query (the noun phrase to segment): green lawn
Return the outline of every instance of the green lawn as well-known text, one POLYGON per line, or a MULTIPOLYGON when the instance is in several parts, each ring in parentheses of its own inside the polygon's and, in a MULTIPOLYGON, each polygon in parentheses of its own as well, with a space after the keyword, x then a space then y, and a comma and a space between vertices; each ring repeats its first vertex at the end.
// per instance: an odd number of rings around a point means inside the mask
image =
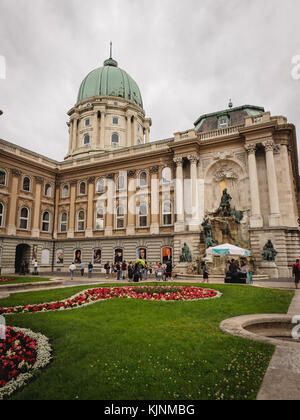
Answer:
MULTIPOLYGON (((160 400, 219 399, 255 399, 267 367, 274 351, 273 346, 227 335, 220 330, 219 325, 222 320, 239 315, 258 313, 286 313, 294 292, 241 286, 221 285, 208 285, 224 294, 223 298, 204 301, 168 303, 122 299, 116 299, 69 311, 7 316, 7 323, 14 326, 27 327, 36 332, 41 332, 50 338, 54 351, 54 361, 32 382, 21 391, 12 398, 25 400, 46 399, 160 400)), ((69 297, 80 290, 85 290, 87 286, 73 288, 16 294, 7 299, 0 300, 0 306, 48 302, 69 297)))
POLYGON ((5 278, 9 279, 10 278, 14 278, 14 280, 10 281, 6 281, 0 282, 0 286, 3 285, 12 284, 31 283, 39 282, 52 281, 48 278, 36 277, 37 276, 31 277, 14 277, 13 275, 11 276, 0 276, 1 279, 5 278))

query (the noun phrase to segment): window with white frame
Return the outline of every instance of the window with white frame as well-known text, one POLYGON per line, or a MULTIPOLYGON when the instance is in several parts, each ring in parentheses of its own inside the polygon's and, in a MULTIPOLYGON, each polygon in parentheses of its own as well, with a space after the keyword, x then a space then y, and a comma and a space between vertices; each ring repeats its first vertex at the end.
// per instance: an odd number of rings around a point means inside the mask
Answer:
POLYGON ((170 184, 172 180, 171 168, 169 167, 164 167, 162 171, 162 184, 165 185, 170 184))
POLYGON ((104 228, 104 209, 102 207, 98 207, 96 210, 96 230, 103 230, 104 228))
POLYGON ((141 203, 139 207, 138 214, 138 219, 139 227, 143 228, 148 226, 148 207, 146 203, 141 203))
POLYGON ((86 183, 87 182, 83 181, 79 183, 79 186, 78 191, 79 195, 85 195, 86 193, 86 183))
POLYGON ((0 185, 2 186, 6 186, 7 184, 7 173, 4 169, 0 169, 0 185))
POLYGON ((119 146, 119 137, 118 133, 113 133, 111 139, 111 145, 115 147, 119 146))
POLYGON ((63 233, 67 232, 67 228, 68 216, 67 212, 63 212, 62 214, 61 212, 60 221, 60 232, 63 233))
POLYGON ((121 205, 119 206, 118 207, 116 213, 116 229, 124 229, 125 227, 125 210, 123 206, 121 205))
POLYGON ((83 142, 84 146, 89 146, 90 144, 90 138, 89 134, 85 134, 84 137, 83 142))
POLYGON ((41 253, 41 265, 49 265, 50 263, 50 250, 48 249, 43 249, 41 253))
POLYGON ((117 185, 117 191, 122 191, 126 189, 125 182, 125 176, 123 175, 119 175, 117 178, 116 187, 117 185))
POLYGON ((100 194, 104 193, 105 191, 105 179, 103 178, 99 178, 101 179, 98 179, 96 186, 96 192, 100 194))
POLYGON ((42 216, 42 231, 45 232, 50 232, 50 222, 51 216, 50 218, 50 213, 49 211, 45 211, 42 216))
POLYGON ((146 188, 148 185, 148 179, 146 171, 142 171, 139 175, 139 179, 138 177, 139 183, 139 187, 142 188, 146 188))
POLYGON ((84 231, 85 229, 85 212, 84 210, 80 210, 77 214, 77 231, 80 232, 84 231))
POLYGON ((22 186, 22 190, 28 192, 32 191, 31 190, 31 179, 29 177, 25 176, 23 179, 22 186))
POLYGON ((19 224, 19 228, 23 230, 28 230, 29 226, 29 219, 30 213, 28 208, 26 207, 22 207, 20 211, 20 217, 19 224))
POLYGON ((3 227, 4 223, 4 204, 0 202, 0 228, 3 227))
POLYGON ((46 197, 51 197, 52 195, 52 187, 50 183, 48 183, 45 185, 45 189, 44 193, 46 197))
POLYGON ((163 226, 167 226, 172 225, 172 202, 169 200, 167 200, 162 203, 162 222, 163 226))
POLYGON ((62 191, 62 198, 68 198, 69 196, 69 187, 66 183, 64 186, 63 184, 62 191))

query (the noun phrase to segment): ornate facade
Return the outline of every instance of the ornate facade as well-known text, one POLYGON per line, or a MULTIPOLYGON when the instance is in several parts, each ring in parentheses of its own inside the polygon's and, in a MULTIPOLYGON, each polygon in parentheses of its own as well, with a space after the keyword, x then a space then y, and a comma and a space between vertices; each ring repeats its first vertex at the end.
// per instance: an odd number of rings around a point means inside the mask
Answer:
POLYGON ((238 210, 244 210, 243 229, 248 235, 250 248, 258 266, 262 260, 261 253, 264 245, 270 238, 278 252, 276 260, 280 276, 287 276, 291 265, 296 257, 300 257, 300 239, 298 226, 300 185, 295 127, 282 116, 272 116, 262 108, 247 105, 218 112, 201 116, 190 130, 174 134, 173 138, 149 142, 152 120, 146 117, 139 88, 132 78, 111 58, 104 62, 104 66, 91 72, 82 82, 75 106, 68 113, 69 145, 65 161, 58 162, 0 139, 0 262, 2 274, 18 271, 21 261, 25 259, 31 264, 34 258, 38 259, 40 271, 66 271, 73 260, 93 261, 96 266, 117 258, 132 262, 142 250, 149 262, 161 261, 171 253, 175 264, 179 261, 182 247, 186 242, 194 259, 199 256, 203 235, 202 223, 204 216, 215 211, 218 207, 223 189, 227 188, 233 199, 232 203, 238 210))

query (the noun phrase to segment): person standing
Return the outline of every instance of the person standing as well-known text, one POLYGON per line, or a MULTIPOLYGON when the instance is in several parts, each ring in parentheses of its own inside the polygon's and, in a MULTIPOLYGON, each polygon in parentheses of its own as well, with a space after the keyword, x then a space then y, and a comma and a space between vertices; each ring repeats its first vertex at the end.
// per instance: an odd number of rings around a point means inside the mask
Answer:
POLYGON ((91 278, 92 277, 93 265, 91 261, 88 266, 88 278, 91 278))
POLYGON ((145 261, 145 265, 143 269, 143 276, 144 280, 148 280, 148 265, 147 261, 145 261))
POLYGON ((104 266, 104 268, 106 272, 106 279, 110 278, 109 277, 110 271, 110 264, 108 261, 104 266))
POLYGON ((80 268, 81 276, 83 277, 84 276, 85 264, 86 263, 82 262, 80 264, 80 268))
POLYGON ((298 258, 292 268, 292 272, 294 277, 295 285, 296 289, 298 289, 298 285, 300 280, 300 263, 298 258))
POLYGON ((73 280, 74 275, 76 268, 76 266, 73 261, 72 263, 69 267, 69 269, 71 280, 73 280))
POLYGON ((122 262, 121 269, 122 267, 122 277, 124 281, 126 279, 127 265, 127 264, 126 261, 122 262))
POLYGON ((173 280, 172 275, 172 271, 173 271, 172 267, 172 263, 169 259, 166 265, 166 274, 165 278, 167 282, 169 277, 171 280, 172 281, 173 280))
POLYGON ((37 275, 38 273, 38 263, 36 259, 34 261, 34 275, 37 275))
POLYGON ((139 282, 140 278, 141 278, 141 274, 140 267, 138 263, 136 263, 134 267, 133 276, 133 281, 135 282, 139 282))
POLYGON ((241 268, 241 273, 246 274, 246 284, 250 284, 250 274, 249 269, 247 263, 248 262, 243 262, 241 268))
POLYGON ((133 277, 133 266, 131 261, 128 265, 128 277, 129 281, 132 281, 133 277))
POLYGON ((122 272, 120 262, 117 262, 115 268, 116 268, 117 276, 117 280, 121 280, 122 278, 122 272))
POLYGON ((205 260, 202 266, 203 278, 203 283, 205 283, 205 282, 209 283, 209 275, 207 266, 205 260))

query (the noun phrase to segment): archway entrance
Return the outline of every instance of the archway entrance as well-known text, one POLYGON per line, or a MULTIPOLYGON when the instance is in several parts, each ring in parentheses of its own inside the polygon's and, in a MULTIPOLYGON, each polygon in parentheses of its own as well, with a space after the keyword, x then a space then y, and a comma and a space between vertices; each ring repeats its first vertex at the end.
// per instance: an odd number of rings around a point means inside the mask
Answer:
POLYGON ((16 247, 15 266, 15 273, 17 274, 22 272, 23 270, 24 272, 23 267, 25 268, 25 273, 23 274, 26 274, 26 267, 27 269, 29 268, 30 258, 30 246, 26 244, 21 244, 16 247))

